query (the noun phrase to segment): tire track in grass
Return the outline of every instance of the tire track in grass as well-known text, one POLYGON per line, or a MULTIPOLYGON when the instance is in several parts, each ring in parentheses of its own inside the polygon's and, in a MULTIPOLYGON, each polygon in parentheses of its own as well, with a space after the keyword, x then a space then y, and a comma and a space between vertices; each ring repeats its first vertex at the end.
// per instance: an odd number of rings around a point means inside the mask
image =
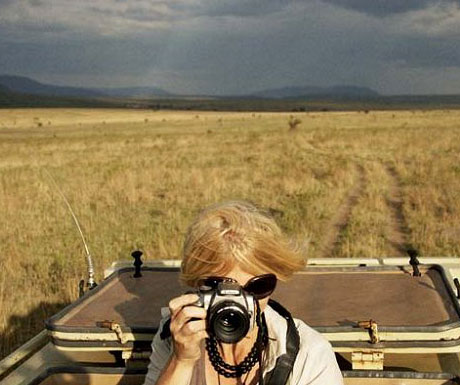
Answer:
POLYGON ((388 241, 395 253, 395 256, 407 256, 409 250, 416 250, 414 246, 410 243, 411 231, 409 226, 403 209, 404 203, 401 178, 395 167, 390 163, 385 163, 384 167, 390 179, 389 193, 385 200, 391 214, 391 220, 388 226, 388 241))
POLYGON ((320 249, 321 257, 337 257, 339 247, 342 242, 343 234, 349 225, 349 224, 353 209, 359 202, 366 188, 368 182, 365 169, 361 164, 356 164, 356 179, 354 184, 344 201, 337 211, 336 215, 332 219, 328 227, 328 231, 324 237, 320 249))

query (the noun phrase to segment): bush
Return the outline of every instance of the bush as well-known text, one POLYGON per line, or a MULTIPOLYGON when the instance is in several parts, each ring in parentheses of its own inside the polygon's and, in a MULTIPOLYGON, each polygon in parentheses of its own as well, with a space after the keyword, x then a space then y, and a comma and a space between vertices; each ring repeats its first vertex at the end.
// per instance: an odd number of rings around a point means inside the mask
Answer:
POLYGON ((291 131, 296 130, 298 125, 302 122, 300 119, 295 117, 291 115, 288 122, 290 132, 291 131))

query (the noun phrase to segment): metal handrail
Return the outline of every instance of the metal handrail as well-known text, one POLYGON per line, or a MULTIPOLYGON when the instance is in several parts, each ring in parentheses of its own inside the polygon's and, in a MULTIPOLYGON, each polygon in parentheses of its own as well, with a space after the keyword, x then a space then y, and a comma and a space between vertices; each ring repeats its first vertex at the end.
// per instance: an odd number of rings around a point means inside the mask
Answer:
POLYGON ((48 335, 46 330, 42 330, 41 332, 32 338, 9 355, 0 361, 0 381, 3 379, 28 358, 36 352, 48 342, 48 335))

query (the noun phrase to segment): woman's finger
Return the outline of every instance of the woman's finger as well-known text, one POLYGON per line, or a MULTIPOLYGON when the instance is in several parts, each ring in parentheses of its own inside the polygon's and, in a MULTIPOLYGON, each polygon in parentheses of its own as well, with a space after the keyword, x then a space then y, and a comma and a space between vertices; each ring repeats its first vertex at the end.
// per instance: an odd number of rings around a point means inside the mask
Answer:
POLYGON ((182 328, 181 331, 183 335, 187 336, 191 336, 196 335, 196 334, 206 330, 206 321, 204 320, 197 320, 195 321, 190 321, 185 324, 182 328))
POLYGON ((206 330, 202 330, 204 331, 201 331, 195 334, 195 336, 196 340, 200 341, 206 338, 209 338, 209 335, 207 331, 206 330))
POLYGON ((175 317, 180 310, 185 306, 193 304, 199 299, 198 295, 194 294, 186 294, 172 299, 169 303, 169 309, 171 313, 171 318, 175 317))
POLYGON ((181 308, 181 309, 176 315, 176 316, 171 318, 171 322, 177 329, 181 329, 186 323, 190 322, 190 320, 194 318, 202 320, 206 319, 207 311, 203 308, 195 306, 186 306, 181 308))
POLYGON ((189 335, 181 335, 177 337, 174 341, 175 344, 179 346, 181 350, 189 349, 193 350, 198 349, 196 350, 200 350, 199 343, 202 339, 209 338, 209 333, 205 330, 203 330, 196 333, 189 335))

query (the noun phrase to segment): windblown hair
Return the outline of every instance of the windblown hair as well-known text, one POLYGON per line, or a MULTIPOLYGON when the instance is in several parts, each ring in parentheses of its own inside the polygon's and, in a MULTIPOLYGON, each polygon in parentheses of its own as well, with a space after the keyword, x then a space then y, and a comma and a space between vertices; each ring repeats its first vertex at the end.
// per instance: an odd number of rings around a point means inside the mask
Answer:
POLYGON ((267 213, 246 202, 240 201, 230 201, 211 206, 203 210, 189 227, 184 244, 181 271, 181 281, 191 287, 196 287, 200 278, 215 275, 225 276, 233 267, 237 266, 250 274, 257 275, 271 273, 276 275, 278 279, 285 281, 296 271, 304 267, 304 260, 294 249, 291 243, 284 235, 272 217, 267 213))

